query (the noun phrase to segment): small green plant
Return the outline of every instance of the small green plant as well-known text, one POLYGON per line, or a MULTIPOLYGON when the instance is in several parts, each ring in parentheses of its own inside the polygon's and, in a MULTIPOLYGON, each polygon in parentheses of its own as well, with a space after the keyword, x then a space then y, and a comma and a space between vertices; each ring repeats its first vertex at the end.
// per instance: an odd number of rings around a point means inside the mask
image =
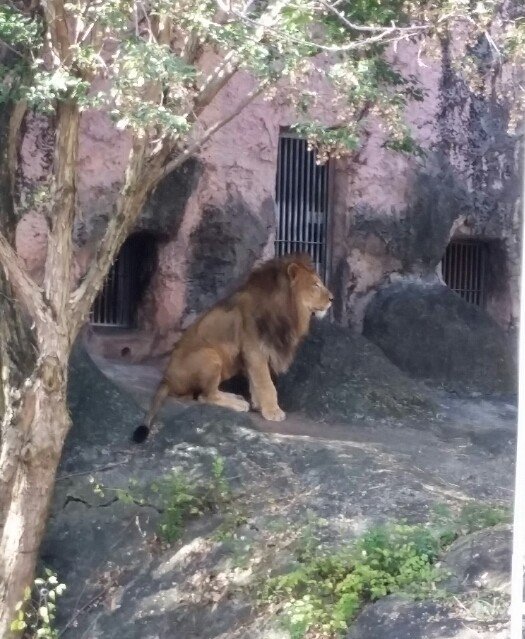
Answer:
POLYGON ((296 548, 296 565, 290 572, 272 578, 265 583, 261 594, 261 599, 281 608, 284 624, 294 639, 299 639, 310 631, 333 637, 346 631, 348 624, 366 602, 374 601, 391 593, 402 592, 415 598, 444 595, 438 588, 439 581, 445 576, 435 565, 440 553, 457 538, 510 520, 510 511, 502 507, 471 502, 456 513, 445 506, 436 506, 430 525, 410 525, 397 523, 372 529, 358 539, 351 547, 335 552, 325 551, 318 543, 318 537, 311 524, 307 524, 304 535, 300 538, 296 548))
POLYGON ((16 605, 16 616, 11 625, 11 631, 22 633, 26 636, 36 637, 46 639, 57 639, 59 635, 54 625, 57 598, 61 596, 67 587, 59 582, 56 574, 46 568, 43 577, 35 579, 32 588, 28 586, 25 590, 23 600, 16 605))
POLYGON ((247 523, 248 519, 246 515, 242 510, 236 509, 229 509, 225 514, 222 522, 215 532, 214 537, 217 541, 228 541, 234 539, 236 536, 236 530, 247 523))
POLYGON ((212 465, 212 475, 213 479, 212 488, 218 498, 223 501, 228 501, 231 496, 231 492, 229 484, 225 476, 225 463, 222 457, 219 456, 214 459, 212 465))
POLYGON ((431 523, 434 528, 439 531, 442 545, 447 546, 460 536, 469 534, 497 525, 511 522, 511 510, 503 506, 498 506, 476 502, 470 502, 463 506, 458 513, 453 513, 449 507, 441 504, 434 507, 431 523))
POLYGON ((421 525, 415 526, 398 524, 373 529, 360 538, 351 548, 332 554, 303 555, 296 568, 292 572, 270 579, 263 592, 263 599, 281 605, 283 610, 283 620, 293 639, 298 639, 311 629, 332 637, 345 631, 349 620, 354 616, 365 602, 376 600, 391 593, 403 591, 417 597, 423 596, 435 590, 441 574, 433 565, 440 548, 439 540, 431 529, 421 525))
POLYGON ((231 502, 232 498, 231 488, 225 475, 225 463, 221 457, 215 457, 212 463, 211 472, 211 481, 191 484, 181 472, 173 472, 154 482, 148 487, 141 487, 136 480, 130 479, 128 488, 112 487, 104 485, 91 476, 88 481, 93 485, 93 491, 98 497, 103 498, 108 494, 112 495, 114 499, 126 504, 135 504, 141 506, 149 506, 158 510, 161 514, 159 526, 159 534, 164 541, 171 543, 181 538, 185 523, 189 518, 199 516, 208 511, 217 510, 224 507, 231 502))
POLYGON ((161 537, 170 544, 180 538, 184 528, 184 524, 189 518, 202 515, 205 511, 212 511, 222 508, 231 501, 231 490, 228 482, 224 474, 225 468, 224 460, 220 457, 216 457, 212 464, 212 482, 192 485, 179 473, 173 473, 151 487, 160 497, 159 509, 163 512, 159 528, 161 537))
POLYGON ((162 513, 159 529, 161 537, 170 544, 181 537, 185 521, 192 516, 197 516, 202 514, 207 506, 203 496, 198 494, 194 486, 190 485, 186 479, 179 473, 173 473, 156 484, 151 485, 153 492, 157 492, 160 498, 160 506, 162 513))

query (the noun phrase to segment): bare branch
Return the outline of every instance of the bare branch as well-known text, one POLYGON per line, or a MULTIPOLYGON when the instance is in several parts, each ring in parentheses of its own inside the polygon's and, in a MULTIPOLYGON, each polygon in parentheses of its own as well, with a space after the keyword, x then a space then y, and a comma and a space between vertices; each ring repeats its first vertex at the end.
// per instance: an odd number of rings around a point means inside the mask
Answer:
POLYGON ((25 101, 21 101, 15 104, 10 120, 8 137, 7 160, 9 169, 11 174, 10 186, 12 198, 14 195, 17 163, 18 141, 21 126, 27 110, 27 105, 25 101))
POLYGON ((242 111, 251 102, 266 89, 270 86, 270 81, 259 85, 249 93, 245 97, 229 115, 209 127, 199 139, 166 164, 158 174, 154 177, 154 185, 158 184, 161 180, 180 166, 188 159, 197 153, 208 140, 242 111))
POLYGON ((78 146, 78 136, 80 117, 78 106, 72 102, 63 102, 58 104, 58 118, 55 142, 55 155, 53 193, 53 204, 50 230, 48 234, 48 244, 44 278, 44 289, 58 322, 67 323, 66 311, 71 289, 71 276, 73 260, 73 242, 72 235, 76 209, 76 165, 78 146))
POLYGON ((49 0, 41 3, 49 35, 49 43, 54 54, 57 64, 63 63, 68 57, 70 50, 70 46, 73 40, 70 40, 68 26, 69 22, 67 13, 64 6, 65 4, 63 0, 49 0))
POLYGON ((142 209, 153 184, 150 175, 152 169, 145 169, 147 156, 148 140, 147 136, 134 138, 126 173, 125 182, 121 190, 117 204, 116 214, 110 219, 103 238, 87 272, 79 286, 72 293, 69 300, 68 311, 70 315, 71 329, 71 334, 74 338, 86 320, 98 292, 102 286, 107 273, 117 253, 136 221, 142 209))
POLYGON ((35 321, 49 321, 48 307, 45 303, 42 290, 26 272, 19 257, 4 235, 0 232, 0 263, 3 267, 5 273, 20 300, 35 321))
POLYGON ((226 54, 221 62, 206 79, 195 99, 194 113, 198 116, 217 94, 228 82, 237 71, 240 61, 236 51, 231 51, 226 54))
POLYGON ((195 61, 198 53, 200 42, 200 38, 195 30, 190 32, 185 39, 181 56, 182 60, 187 64, 192 65, 195 61))

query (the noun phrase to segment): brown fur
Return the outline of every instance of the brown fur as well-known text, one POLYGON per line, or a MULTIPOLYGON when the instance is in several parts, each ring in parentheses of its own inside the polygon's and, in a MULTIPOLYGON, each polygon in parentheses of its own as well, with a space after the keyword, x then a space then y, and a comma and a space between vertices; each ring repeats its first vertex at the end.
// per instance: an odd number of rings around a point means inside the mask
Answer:
POLYGON ((189 327, 175 346, 145 422, 135 433, 135 441, 141 441, 146 437, 150 426, 159 409, 168 395, 183 397, 196 396, 200 401, 230 408, 237 411, 248 411, 249 405, 242 397, 218 390, 220 383, 240 373, 248 377, 253 408, 260 411, 266 420, 280 421, 286 417, 278 405, 276 389, 271 378, 271 372, 278 374, 286 371, 292 362, 299 343, 308 332, 312 313, 324 315, 331 305, 332 295, 317 276, 309 258, 305 256, 289 256, 268 261, 252 272, 244 285, 228 298, 214 306, 189 327))

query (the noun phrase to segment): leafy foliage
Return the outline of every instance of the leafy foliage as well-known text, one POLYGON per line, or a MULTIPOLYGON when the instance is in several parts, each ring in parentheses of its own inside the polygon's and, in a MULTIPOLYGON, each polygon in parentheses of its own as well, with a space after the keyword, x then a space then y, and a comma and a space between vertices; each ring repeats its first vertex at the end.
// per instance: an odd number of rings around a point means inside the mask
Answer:
POLYGON ((160 537, 169 544, 180 538, 189 519, 200 516, 207 512, 225 511, 228 526, 241 525, 241 516, 229 507, 233 499, 230 487, 226 477, 224 460, 220 457, 215 457, 212 463, 210 481, 194 483, 189 482, 185 475, 179 472, 173 472, 147 486, 141 486, 135 481, 130 481, 128 488, 113 487, 105 486, 91 477, 90 482, 93 486, 93 492, 102 499, 109 493, 114 499, 126 504, 132 504, 151 507, 157 510, 161 515, 158 527, 160 537))
POLYGON ((58 639, 58 632, 54 626, 57 598, 61 596, 67 587, 59 582, 56 574, 46 568, 43 577, 36 578, 32 588, 26 587, 23 600, 16 605, 16 616, 11 625, 11 630, 16 633, 24 633, 34 637, 46 639, 58 639))
MULTIPOLYGON (((376 115, 386 128, 386 147, 406 153, 420 153, 403 118, 407 102, 425 97, 415 77, 404 77, 392 67, 383 53, 389 44, 404 39, 429 43, 445 36, 449 26, 460 20, 465 37, 476 43, 500 14, 500 3, 495 0, 478 1, 474 9, 463 0, 418 1, 412 0, 363 0, 333 3, 308 0, 247 3, 235 0, 226 5, 210 0, 154 0, 147 3, 128 0, 98 0, 65 3, 67 15, 77 30, 67 56, 50 55, 44 34, 50 28, 40 12, 27 13, 10 6, 0 8, 0 41, 12 48, 23 61, 0 70, 0 100, 26 98, 30 107, 51 114, 61 100, 74 100, 83 108, 92 107, 108 109, 118 126, 138 134, 183 141, 193 130, 200 100, 215 72, 225 77, 239 69, 247 70, 271 92, 282 77, 287 81, 289 101, 297 107, 297 129, 308 135, 312 145, 320 148, 321 162, 329 155, 339 156, 359 147, 364 120, 376 115), (338 114, 339 126, 327 128, 311 114, 326 99, 309 88, 310 79, 317 74, 325 75, 331 86, 330 110, 338 114), (217 66, 214 72, 200 62, 205 52, 216 54, 217 66)), ((520 60, 524 54, 523 15, 519 12, 502 23, 499 53, 520 60)))
POLYGON ((466 506, 456 516, 447 508, 438 508, 431 525, 391 524, 371 529, 349 547, 335 552, 328 552, 311 542, 311 530, 306 544, 300 545, 295 567, 289 572, 272 578, 265 584, 261 597, 281 609, 283 622, 294 639, 299 639, 310 631, 329 636, 335 636, 346 631, 348 624, 366 602, 374 601, 389 594, 401 592, 416 598, 440 595, 438 585, 444 575, 435 564, 442 550, 458 537, 507 520, 509 513, 502 508, 473 503, 466 506))

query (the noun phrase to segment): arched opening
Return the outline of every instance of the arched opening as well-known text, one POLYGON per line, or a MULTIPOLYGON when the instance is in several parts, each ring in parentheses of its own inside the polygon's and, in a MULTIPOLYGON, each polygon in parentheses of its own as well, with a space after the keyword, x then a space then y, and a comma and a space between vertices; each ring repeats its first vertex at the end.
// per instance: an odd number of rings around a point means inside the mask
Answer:
POLYGON ((139 232, 132 235, 126 240, 116 258, 109 272, 104 285, 93 306, 90 319, 92 325, 97 327, 112 327, 130 329, 137 327, 137 311, 157 264, 157 241, 153 234, 146 232, 139 232))

